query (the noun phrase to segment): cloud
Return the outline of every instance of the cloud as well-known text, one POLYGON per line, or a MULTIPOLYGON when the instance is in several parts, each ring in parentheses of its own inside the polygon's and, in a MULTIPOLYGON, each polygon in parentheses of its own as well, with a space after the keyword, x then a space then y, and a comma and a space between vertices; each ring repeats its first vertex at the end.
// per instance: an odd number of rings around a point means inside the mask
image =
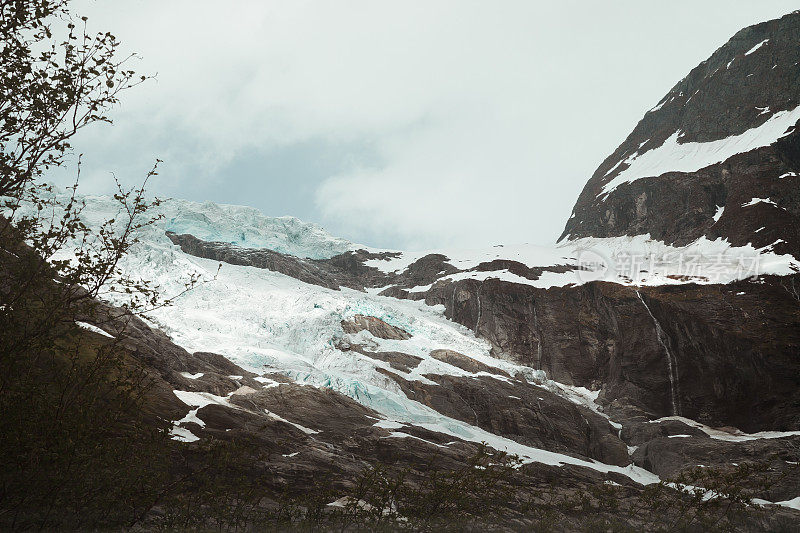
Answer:
POLYGON ((790 2, 776 2, 768 7, 719 0, 694 9, 696 16, 687 18, 688 0, 664 6, 642 6, 640 2, 514 1, 495 3, 465 0, 390 2, 367 0, 323 1, 260 1, 135 0, 113 3, 84 0, 75 4, 97 28, 110 29, 143 57, 140 70, 159 73, 157 81, 130 93, 115 115, 115 126, 89 129, 78 145, 93 157, 86 167, 88 188, 102 192, 110 167, 127 176, 141 176, 155 156, 165 160, 159 192, 222 202, 241 201, 244 190, 249 204, 310 218, 351 239, 390 247, 477 246, 500 242, 543 242, 557 237, 583 184, 600 161, 620 143, 642 115, 682 76, 741 26, 791 10, 790 2), (270 203, 263 200, 288 184, 308 193, 282 196, 270 203), (259 176, 257 170, 266 157, 282 162, 259 176), (718 24, 709 29, 704 12, 714 13, 718 24))

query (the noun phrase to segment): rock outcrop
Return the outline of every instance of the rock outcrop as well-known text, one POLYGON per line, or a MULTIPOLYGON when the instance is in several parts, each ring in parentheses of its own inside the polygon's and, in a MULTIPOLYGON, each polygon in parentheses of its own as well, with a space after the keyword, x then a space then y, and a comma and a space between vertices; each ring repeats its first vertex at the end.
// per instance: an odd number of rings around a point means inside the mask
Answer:
POLYGON ((626 401, 658 417, 679 414, 716 426, 731 425, 751 432, 769 429, 800 430, 800 304, 790 287, 800 285, 800 276, 782 277, 772 277, 723 285, 679 285, 638 289, 602 282, 575 287, 541 289, 495 280, 485 280, 481 288, 477 282, 465 281, 452 286, 436 286, 426 294, 426 303, 444 305, 450 318, 471 328, 494 345, 496 354, 541 370, 556 381, 602 390, 601 402, 626 401), (672 412, 668 355, 657 328, 662 330, 674 361, 678 413, 672 412), (481 302, 480 322, 477 299, 479 289, 481 302))

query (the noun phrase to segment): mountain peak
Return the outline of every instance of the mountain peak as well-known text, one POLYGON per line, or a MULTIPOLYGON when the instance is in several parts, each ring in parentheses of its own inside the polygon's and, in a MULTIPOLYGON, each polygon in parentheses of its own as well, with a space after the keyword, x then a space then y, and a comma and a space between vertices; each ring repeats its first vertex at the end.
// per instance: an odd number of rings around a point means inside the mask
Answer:
POLYGON ((646 114, 623 143, 597 169, 580 196, 561 238, 604 237, 647 234, 669 243, 683 245, 702 237, 728 239, 732 244, 774 248, 786 254, 800 252, 800 236, 797 229, 800 201, 796 192, 800 160, 800 140, 794 128, 800 116, 800 16, 797 12, 743 29, 683 78, 646 114), (747 205, 755 197, 771 197, 771 207, 747 205))

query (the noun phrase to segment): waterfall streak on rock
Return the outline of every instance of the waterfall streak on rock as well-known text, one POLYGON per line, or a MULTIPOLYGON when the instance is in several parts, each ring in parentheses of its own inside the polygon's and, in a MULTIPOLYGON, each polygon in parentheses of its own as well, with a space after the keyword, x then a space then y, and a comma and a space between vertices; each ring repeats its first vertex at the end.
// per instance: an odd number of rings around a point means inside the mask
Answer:
POLYGON ((636 292, 637 296, 644 306, 652 320, 656 331, 658 342, 664 349, 667 359, 668 370, 670 385, 672 412, 673 415, 680 415, 680 410, 678 404, 678 387, 677 362, 669 347, 669 340, 662 328, 638 290, 636 292))
POLYGON ((481 291, 483 286, 483 282, 481 282, 478 289, 477 294, 477 317, 475 327, 475 333, 477 334, 481 319, 482 312, 481 297, 481 291))
POLYGON ((534 326, 536 331, 537 339, 537 369, 542 371, 542 350, 541 331, 539 327, 537 314, 535 304, 536 303, 532 304, 534 321, 534 326))

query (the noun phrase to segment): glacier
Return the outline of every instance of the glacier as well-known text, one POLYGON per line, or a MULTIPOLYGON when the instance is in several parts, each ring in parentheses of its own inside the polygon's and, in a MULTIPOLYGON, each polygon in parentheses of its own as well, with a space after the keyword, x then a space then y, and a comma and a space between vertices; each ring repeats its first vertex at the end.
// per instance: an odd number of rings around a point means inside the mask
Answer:
MULTIPOLYGON (((407 372, 390 369, 407 380, 429 382, 425 374, 482 377, 503 380, 507 377, 484 372, 472 373, 429 356, 434 349, 450 349, 508 373, 529 376, 535 384, 602 414, 594 401, 597 393, 549 381, 541 371, 492 356, 489 344, 467 328, 445 318, 443 306, 428 306, 424 302, 380 296, 376 290, 331 289, 306 283, 283 274, 259 268, 220 263, 186 254, 166 236, 166 231, 190 232, 204 239, 269 248, 302 257, 323 257, 361 247, 327 234, 317 226, 286 217, 270 218, 251 208, 168 200, 157 209, 165 217, 141 232, 138 243, 119 265, 126 274, 152 282, 167 297, 178 295, 172 304, 148 312, 148 321, 189 352, 216 352, 257 375, 265 387, 281 386, 268 376, 280 374, 299 384, 333 389, 382 414, 385 423, 416 426, 517 454, 525 461, 583 466, 604 472, 618 472, 642 483, 658 483, 658 476, 634 466, 618 467, 527 446, 448 416, 408 398, 394 381, 377 370, 391 368, 388 363, 337 347, 343 342, 367 344, 377 351, 399 351, 422 358, 419 366, 407 372), (379 339, 367 331, 347 335, 340 323, 357 315, 374 316, 411 334, 410 340, 379 339), (195 288, 182 294, 186 281, 196 276, 201 281, 195 288)), ((676 249, 644 236, 620 239, 582 239, 551 247, 523 246, 495 247, 488 250, 441 251, 455 267, 465 270, 495 259, 511 259, 532 266, 570 265, 586 269, 546 273, 538 280, 528 280, 505 271, 468 272, 442 277, 439 281, 478 277, 533 284, 538 287, 561 286, 603 279, 628 284, 680 283, 669 276, 676 271, 676 265, 666 260, 643 273, 647 279, 628 279, 604 265, 602 259, 624 249, 643 253, 693 250, 692 246, 676 249), (580 255, 591 249, 600 258, 594 271, 580 255)), ((193 420, 192 411, 209 402, 230 405, 226 398, 183 391, 174 392, 190 409, 185 418, 174 422, 173 437, 190 443, 198 438, 180 426, 182 421, 193 420)), ((735 251, 726 242, 706 241, 693 244, 694 250, 710 262, 728 257, 723 274, 729 279, 737 279, 735 251)), ((87 195, 84 222, 95 227, 116 215, 117 204, 110 198, 87 195)), ((388 272, 403 270, 428 252, 404 252, 385 260, 376 259, 367 263, 388 272)), ((759 255, 773 271, 790 271, 800 267, 793 258, 752 249, 748 251, 759 255)), ((110 294, 110 303, 125 304, 123 296, 110 294)), ((394 437, 412 437, 397 430, 394 437)))

